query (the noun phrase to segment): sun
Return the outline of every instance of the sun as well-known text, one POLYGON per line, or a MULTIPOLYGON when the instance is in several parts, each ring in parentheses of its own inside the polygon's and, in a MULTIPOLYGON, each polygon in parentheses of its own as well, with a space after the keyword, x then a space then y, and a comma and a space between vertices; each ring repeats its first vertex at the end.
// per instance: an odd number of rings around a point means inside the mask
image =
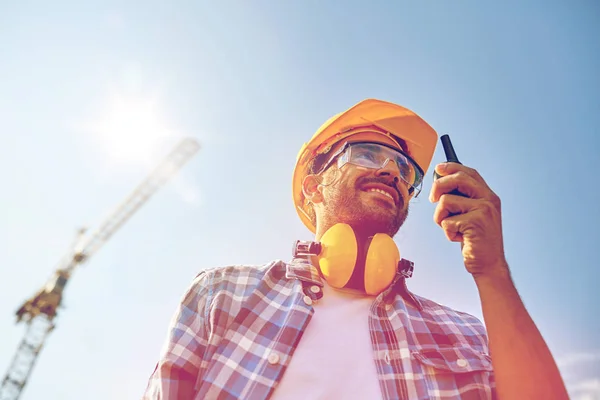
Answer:
POLYGON ((160 96, 156 93, 128 92, 121 90, 113 89, 106 98, 99 110, 86 124, 88 132, 92 134, 93 141, 108 158, 111 163, 146 167, 152 164, 160 153, 164 153, 165 143, 180 135, 171 127, 160 100, 160 96))
MULTIPOLYGON (((70 123, 78 138, 82 138, 87 146, 93 146, 93 152, 100 155, 100 160, 94 157, 94 161, 99 161, 100 173, 112 179, 132 173, 136 175, 153 171, 176 147, 185 138, 193 138, 186 131, 174 128, 177 126, 169 116, 165 98, 157 88, 143 85, 137 73, 134 79, 127 79, 119 84, 112 83, 84 114, 70 123)), ((173 189, 188 204, 199 205, 201 201, 200 191, 196 184, 183 176, 179 172, 170 178, 173 189)))

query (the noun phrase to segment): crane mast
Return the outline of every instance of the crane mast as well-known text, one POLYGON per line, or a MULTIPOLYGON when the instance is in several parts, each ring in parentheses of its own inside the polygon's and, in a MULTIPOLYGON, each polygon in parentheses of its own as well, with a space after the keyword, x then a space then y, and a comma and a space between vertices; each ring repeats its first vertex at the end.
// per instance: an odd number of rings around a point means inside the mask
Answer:
POLYGON ((91 235, 85 236, 85 230, 80 230, 75 245, 60 261, 52 276, 42 288, 33 296, 25 301, 16 312, 17 322, 25 322, 27 326, 25 335, 21 341, 0 387, 0 400, 15 400, 19 399, 48 336, 55 327, 54 320, 61 304, 65 287, 76 268, 84 263, 105 244, 116 231, 162 186, 197 152, 200 146, 195 140, 186 137, 173 150, 91 235))

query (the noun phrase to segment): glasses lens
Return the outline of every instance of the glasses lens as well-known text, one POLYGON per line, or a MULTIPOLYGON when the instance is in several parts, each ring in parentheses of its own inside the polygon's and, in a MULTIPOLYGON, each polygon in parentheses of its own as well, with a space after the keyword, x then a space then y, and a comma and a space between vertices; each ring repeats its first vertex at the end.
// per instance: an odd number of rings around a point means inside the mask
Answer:
POLYGON ((366 167, 371 168, 380 168, 386 160, 388 156, 380 154, 384 148, 383 148, 374 144, 362 144, 358 145, 351 145, 349 150, 350 156, 349 158, 352 163, 366 167))
POLYGON ((420 191, 423 178, 420 170, 412 160, 399 151, 382 145, 371 143, 362 143, 358 144, 351 144, 344 158, 349 162, 353 164, 365 167, 378 169, 384 167, 388 160, 395 162, 400 172, 401 178, 415 190, 420 191))

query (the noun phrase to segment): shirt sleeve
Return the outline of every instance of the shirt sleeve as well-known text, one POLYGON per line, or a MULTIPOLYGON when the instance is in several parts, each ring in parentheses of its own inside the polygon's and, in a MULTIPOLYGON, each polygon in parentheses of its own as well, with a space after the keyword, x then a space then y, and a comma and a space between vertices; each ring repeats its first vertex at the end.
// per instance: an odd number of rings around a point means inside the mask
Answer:
POLYGON ((142 400, 160 400, 193 399, 195 390, 195 385, 200 376, 201 363, 207 346, 208 328, 206 319, 208 303, 207 297, 209 293, 206 274, 203 272, 198 275, 183 296, 169 325, 167 338, 153 373, 149 379, 148 385, 142 400))
POLYGON ((494 372, 491 372, 490 375, 490 380, 491 398, 493 400, 498 400, 496 387, 495 378, 494 372))
MULTIPOLYGON (((497 393, 495 377, 495 371, 492 369, 489 373, 489 383, 491 395, 491 400, 498 400, 497 393)), ((489 339, 486 332, 483 336, 488 354, 489 354, 489 339)), ((485 328, 483 324, 481 324, 483 328, 484 330, 485 328)), ((491 353, 490 356, 491 358, 491 353)))

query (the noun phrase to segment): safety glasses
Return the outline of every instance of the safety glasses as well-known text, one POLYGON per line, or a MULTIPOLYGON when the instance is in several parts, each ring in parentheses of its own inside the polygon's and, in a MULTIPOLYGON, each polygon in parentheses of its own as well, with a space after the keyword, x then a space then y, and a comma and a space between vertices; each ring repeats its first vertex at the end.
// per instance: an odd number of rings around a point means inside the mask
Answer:
POLYGON ((409 194, 415 193, 415 198, 419 194, 422 188, 424 172, 413 159, 402 151, 393 147, 378 143, 366 142, 362 142, 350 143, 346 142, 339 150, 334 153, 321 169, 323 171, 339 156, 337 160, 338 168, 340 168, 346 164, 351 164, 367 168, 378 169, 384 168, 388 162, 395 162, 400 174, 400 178, 409 185, 409 194))

